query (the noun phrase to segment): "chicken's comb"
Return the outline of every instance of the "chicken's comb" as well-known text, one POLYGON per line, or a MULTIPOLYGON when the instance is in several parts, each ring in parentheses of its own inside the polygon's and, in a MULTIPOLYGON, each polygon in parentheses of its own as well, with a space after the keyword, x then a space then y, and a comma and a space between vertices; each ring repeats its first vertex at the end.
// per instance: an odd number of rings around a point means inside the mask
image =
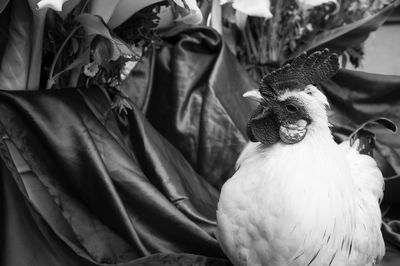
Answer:
POLYGON ((329 79, 331 77, 339 70, 339 64, 337 55, 329 52, 329 48, 324 50, 315 52, 308 56, 306 52, 305 52, 297 57, 289 64, 287 64, 264 76, 261 81, 260 88, 260 92, 265 95, 277 95, 280 91, 288 89, 295 89, 303 87, 310 84, 316 84, 329 79))

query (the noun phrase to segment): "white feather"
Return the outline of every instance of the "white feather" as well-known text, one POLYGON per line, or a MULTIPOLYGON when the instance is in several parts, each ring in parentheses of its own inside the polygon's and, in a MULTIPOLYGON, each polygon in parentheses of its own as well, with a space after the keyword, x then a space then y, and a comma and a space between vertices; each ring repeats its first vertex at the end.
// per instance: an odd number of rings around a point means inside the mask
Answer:
POLYGON ((296 97, 304 103, 313 120, 304 139, 297 144, 289 145, 280 142, 271 146, 265 146, 259 143, 249 143, 237 161, 237 170, 233 177, 226 182, 222 189, 217 213, 218 223, 218 239, 224 251, 235 265, 313 265, 350 266, 371 265, 374 260, 384 255, 384 245, 380 231, 381 216, 378 201, 382 196, 383 178, 373 159, 364 155, 359 155, 357 151, 346 144, 338 145, 334 142, 330 133, 326 110, 326 97, 318 90, 310 94, 306 92, 288 92, 281 98, 296 97))

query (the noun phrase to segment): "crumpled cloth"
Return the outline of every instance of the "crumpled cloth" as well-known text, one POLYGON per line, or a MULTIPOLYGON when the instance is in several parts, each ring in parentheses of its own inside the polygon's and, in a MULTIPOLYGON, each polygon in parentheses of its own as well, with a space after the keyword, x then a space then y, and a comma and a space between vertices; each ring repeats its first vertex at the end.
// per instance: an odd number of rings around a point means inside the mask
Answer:
MULTIPOLYGON (((157 253, 187 253, 211 257, 224 257, 214 236, 215 226, 215 211, 219 192, 195 172, 180 153, 155 130, 135 106, 125 118, 117 117, 111 109, 110 100, 101 88, 93 87, 81 90, 71 89, 30 93, 24 91, 12 93, 0 92, 1 134, 1 146, 3 163, 1 181, 3 247, 0 265, 92 265, 124 263, 132 266, 135 259, 157 253)), ((194 256, 192 260, 203 264, 208 261, 216 263, 222 261, 216 259, 194 256)))
MULTIPOLYGON (((26 91, 0 91, 0 199, 2 251, 0 257, 0 265, 14 266, 59 265, 229 265, 215 238, 215 213, 220 187, 231 175, 235 161, 246 142, 245 128, 249 114, 254 106, 241 98, 242 92, 258 87, 235 60, 216 33, 208 28, 187 29, 168 39, 167 44, 158 51, 152 53, 130 78, 136 81, 125 85, 124 90, 134 101, 126 116, 111 110, 111 99, 107 92, 97 87, 30 92, 26 91)), ((339 140, 344 138, 361 123, 376 116, 388 116, 399 125, 400 77, 375 75, 352 71, 341 71, 333 79, 321 86, 331 103, 330 117, 335 137, 339 140)), ((387 253, 383 266, 399 265, 400 234, 397 192, 399 167, 399 135, 378 129, 375 156, 387 179, 384 202, 385 212, 383 231, 387 245, 387 253)))

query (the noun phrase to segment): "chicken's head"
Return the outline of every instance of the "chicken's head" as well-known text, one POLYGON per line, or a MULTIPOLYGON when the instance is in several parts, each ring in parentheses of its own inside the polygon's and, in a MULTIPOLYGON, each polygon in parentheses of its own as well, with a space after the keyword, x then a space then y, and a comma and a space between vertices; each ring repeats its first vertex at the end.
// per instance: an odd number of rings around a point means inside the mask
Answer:
POLYGON ((326 109, 328 102, 326 96, 315 86, 319 83, 328 79, 338 71, 339 67, 338 58, 336 54, 330 53, 328 49, 321 51, 315 52, 308 56, 304 53, 298 57, 294 59, 292 63, 284 66, 268 74, 262 79, 258 90, 248 91, 243 96, 258 101, 259 105, 255 111, 251 114, 247 128, 247 132, 248 136, 251 141, 260 142, 264 144, 272 144, 282 140, 284 143, 293 144, 299 142, 305 137, 309 129, 328 128, 326 109))

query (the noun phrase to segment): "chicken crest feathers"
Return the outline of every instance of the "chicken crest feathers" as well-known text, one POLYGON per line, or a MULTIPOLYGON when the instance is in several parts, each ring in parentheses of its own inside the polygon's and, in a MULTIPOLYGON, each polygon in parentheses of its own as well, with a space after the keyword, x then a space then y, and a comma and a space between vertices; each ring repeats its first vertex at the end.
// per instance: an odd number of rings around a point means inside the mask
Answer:
POLYGON ((269 73, 262 78, 260 85, 260 92, 265 95, 276 96, 280 91, 288 89, 297 89, 312 84, 316 84, 326 80, 333 76, 339 69, 338 55, 330 53, 329 49, 323 49, 325 50, 315 52, 307 56, 306 51, 297 57, 289 64, 287 64, 269 73))

